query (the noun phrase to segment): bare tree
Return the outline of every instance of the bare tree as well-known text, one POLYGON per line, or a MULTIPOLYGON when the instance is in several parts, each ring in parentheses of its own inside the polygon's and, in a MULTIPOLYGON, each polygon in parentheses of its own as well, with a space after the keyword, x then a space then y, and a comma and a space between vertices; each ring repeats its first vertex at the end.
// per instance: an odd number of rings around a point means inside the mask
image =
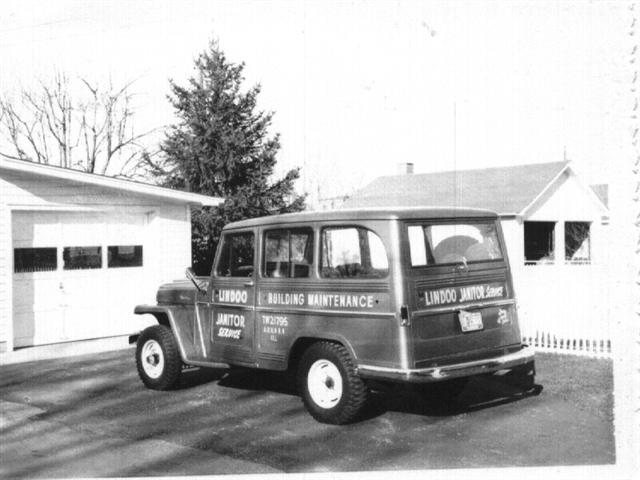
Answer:
POLYGON ((31 90, 23 89, 17 97, 13 98, 5 94, 0 97, 0 156, 7 158, 25 160, 87 171, 93 173, 133 176, 139 165, 143 165, 150 156, 140 141, 152 131, 136 134, 133 127, 132 81, 116 89, 110 81, 105 89, 83 78, 78 79, 77 84, 72 84, 67 75, 57 73, 50 83, 40 82, 36 88, 31 90))

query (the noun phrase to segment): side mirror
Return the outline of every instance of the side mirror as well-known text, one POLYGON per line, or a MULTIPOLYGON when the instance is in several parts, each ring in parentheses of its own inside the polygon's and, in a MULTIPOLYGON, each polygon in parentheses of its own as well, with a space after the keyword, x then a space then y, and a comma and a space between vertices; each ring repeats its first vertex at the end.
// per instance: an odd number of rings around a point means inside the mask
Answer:
POLYGON ((193 269, 190 267, 186 269, 185 274, 188 279, 192 282, 200 293, 206 293, 206 289, 204 289, 198 280, 193 269))

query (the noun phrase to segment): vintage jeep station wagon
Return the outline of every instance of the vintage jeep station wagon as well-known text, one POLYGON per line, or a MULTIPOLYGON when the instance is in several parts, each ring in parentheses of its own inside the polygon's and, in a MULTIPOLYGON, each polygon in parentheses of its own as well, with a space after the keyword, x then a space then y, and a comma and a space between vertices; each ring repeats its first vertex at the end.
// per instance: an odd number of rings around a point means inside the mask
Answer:
POLYGON ((139 374, 147 388, 169 389, 177 385, 185 365, 205 367, 243 367, 294 372, 298 390, 309 413, 320 422, 343 424, 357 419, 371 390, 397 381, 431 385, 433 389, 459 393, 469 376, 496 373, 522 378, 522 386, 532 386, 535 372, 533 350, 522 344, 511 275, 497 214, 477 209, 440 208, 404 208, 295 213, 241 221, 225 226, 209 279, 195 276, 188 268, 187 279, 159 287, 156 306, 136 306, 135 313, 154 315, 159 323, 146 329, 137 338, 136 361, 139 374))

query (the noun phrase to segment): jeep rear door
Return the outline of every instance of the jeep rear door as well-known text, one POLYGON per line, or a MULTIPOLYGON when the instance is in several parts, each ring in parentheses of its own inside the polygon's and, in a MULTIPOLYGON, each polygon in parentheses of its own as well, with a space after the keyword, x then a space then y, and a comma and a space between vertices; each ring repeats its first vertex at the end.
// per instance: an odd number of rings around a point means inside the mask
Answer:
POLYGON ((498 220, 494 217, 484 218, 452 219, 406 222, 404 230, 408 247, 405 253, 407 296, 411 318, 411 335, 414 368, 423 368, 505 354, 505 349, 516 348, 521 342, 514 297, 507 257, 498 220))

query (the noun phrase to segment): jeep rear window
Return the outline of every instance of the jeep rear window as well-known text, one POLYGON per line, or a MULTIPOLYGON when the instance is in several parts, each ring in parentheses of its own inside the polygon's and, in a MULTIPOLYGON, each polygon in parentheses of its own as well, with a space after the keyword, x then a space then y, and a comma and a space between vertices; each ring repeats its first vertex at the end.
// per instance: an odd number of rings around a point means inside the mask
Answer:
POLYGON ((322 232, 322 261, 321 276, 327 278, 379 278, 386 277, 389 270, 387 254, 382 240, 373 232, 361 227, 340 227, 338 228, 325 228, 322 232))
POLYGON ((408 233, 410 249, 411 263, 413 267, 432 265, 486 261, 503 259, 503 255, 498 238, 495 222, 432 224, 408 225, 408 233))
POLYGON ((215 271, 216 276, 227 277, 249 277, 253 276, 254 264, 254 236, 252 232, 243 232, 223 235, 222 243, 223 242, 215 271))

